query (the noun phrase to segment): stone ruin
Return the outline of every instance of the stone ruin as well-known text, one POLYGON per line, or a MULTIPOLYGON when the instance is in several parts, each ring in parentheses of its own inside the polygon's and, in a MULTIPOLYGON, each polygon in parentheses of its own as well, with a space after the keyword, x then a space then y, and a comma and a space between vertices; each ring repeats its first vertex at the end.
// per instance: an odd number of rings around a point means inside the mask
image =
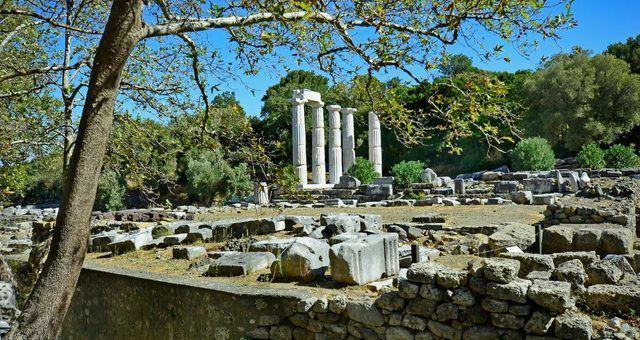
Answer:
MULTIPOLYGON (((293 164, 295 172, 303 189, 314 189, 330 188, 339 183, 341 177, 351 166, 355 161, 355 145, 354 114, 357 110, 353 108, 342 108, 338 105, 330 105, 326 107, 329 114, 329 131, 328 135, 329 149, 328 157, 329 163, 329 184, 326 183, 325 129, 323 108, 324 104, 321 99, 320 93, 305 89, 300 90, 294 90, 291 100, 292 106, 292 124, 293 164), (305 124, 305 115, 304 108, 305 104, 311 105, 312 119, 312 185, 308 185, 305 124)), ((382 174, 382 155, 380 122, 378 116, 373 112, 369 112, 368 116, 369 158, 377 173, 382 174)))

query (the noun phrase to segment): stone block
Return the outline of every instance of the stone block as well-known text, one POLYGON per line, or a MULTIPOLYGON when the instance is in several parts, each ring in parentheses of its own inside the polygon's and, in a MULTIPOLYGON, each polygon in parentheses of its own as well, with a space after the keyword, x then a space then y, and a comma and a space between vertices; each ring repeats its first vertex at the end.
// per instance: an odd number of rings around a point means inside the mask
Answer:
POLYGON ((538 305, 557 312, 563 312, 573 306, 573 302, 571 299, 571 285, 569 282, 551 281, 534 281, 529 290, 527 296, 538 305))
POLYGON ((635 238, 631 230, 624 228, 619 228, 617 229, 606 229, 602 231, 601 240, 601 250, 603 254, 626 254, 630 253, 633 247, 633 242, 635 238))
POLYGON ((576 260, 567 261, 561 264, 554 270, 553 275, 558 281, 570 282, 573 288, 584 287, 587 280, 587 275, 584 269, 583 263, 579 260, 575 259, 576 260))
POLYGON ((535 194, 539 194, 550 193, 554 191, 554 187, 552 179, 548 178, 530 178, 523 180, 524 190, 526 191, 530 191, 535 194))
POLYGON ((334 188, 339 189, 357 189, 361 184, 360 180, 352 176, 346 175, 342 175, 340 178, 339 183, 337 183, 334 187, 334 188))
POLYGON ((199 246, 191 246, 189 247, 176 247, 172 249, 172 253, 173 259, 183 259, 190 260, 206 255, 206 248, 199 246))
POLYGON ((154 243, 151 232, 151 228, 142 230, 138 231, 125 235, 120 236, 116 238, 113 242, 108 244, 107 247, 112 253, 116 254, 120 254, 141 249, 154 243))
POLYGON ((526 280, 522 279, 516 279, 508 283, 488 282, 486 286, 486 294, 492 297, 499 299, 521 303, 526 303, 527 299, 527 292, 530 285, 531 285, 531 281, 526 280))
POLYGON ((573 237, 573 250, 578 251, 599 251, 600 247, 601 239, 602 229, 596 228, 583 228, 575 231, 573 237))
POLYGON ((557 200, 557 196, 554 194, 533 194, 532 197, 532 204, 535 205, 549 205, 554 204, 557 200))
POLYGON ((637 310, 638 306, 640 306, 640 285, 619 285, 597 284, 588 287, 582 299, 588 307, 594 310, 614 313, 627 312, 631 310, 637 310))
POLYGON ((322 277, 328 268, 329 264, 329 246, 326 242, 311 238, 305 237, 301 237, 294 240, 280 255, 277 261, 273 262, 271 266, 271 272, 275 278, 283 278, 289 280, 307 281, 322 277))
POLYGON ((485 278, 491 281, 499 282, 503 283, 507 283, 517 278, 520 268, 520 262, 516 260, 504 258, 488 258, 483 260, 483 267, 482 267, 485 278))
POLYGON ((507 193, 511 193, 517 191, 518 187, 518 181, 499 181, 494 184, 494 193, 498 194, 507 193))
POLYGON ((571 251, 573 247, 573 236, 575 229, 574 227, 563 225, 556 225, 544 229, 542 239, 542 249, 544 253, 557 253, 571 251))
POLYGON ((230 252, 221 255, 219 258, 215 259, 206 272, 205 275, 210 276, 234 276, 247 275, 259 270, 269 267, 275 260, 275 256, 269 252, 251 252, 247 253, 239 252, 230 252))
POLYGON ((593 251, 582 251, 580 252, 569 252, 555 253, 551 254, 555 265, 557 266, 564 262, 572 260, 577 259, 581 261, 585 267, 589 265, 598 259, 598 255, 593 251))
POLYGON ((352 284, 357 284, 361 285, 379 279, 384 275, 388 276, 397 274, 399 270, 398 245, 398 235, 390 233, 383 233, 381 234, 369 235, 365 237, 347 241, 331 246, 329 255, 331 267, 331 274, 333 279, 337 281, 352 284))
POLYGON ((273 239, 268 239, 254 242, 250 244, 249 249, 250 252, 270 252, 277 256, 290 246, 297 238, 293 238, 279 239, 275 238, 273 239))
POLYGON ((552 271, 555 267, 552 256, 550 255, 537 254, 525 253, 501 253, 500 257, 517 260, 520 264, 519 276, 524 277, 533 271, 552 271))
POLYGON ((592 332, 591 319, 584 315, 572 314, 566 313, 557 317, 556 316, 554 335, 562 339, 583 340, 590 340, 592 336, 592 332))

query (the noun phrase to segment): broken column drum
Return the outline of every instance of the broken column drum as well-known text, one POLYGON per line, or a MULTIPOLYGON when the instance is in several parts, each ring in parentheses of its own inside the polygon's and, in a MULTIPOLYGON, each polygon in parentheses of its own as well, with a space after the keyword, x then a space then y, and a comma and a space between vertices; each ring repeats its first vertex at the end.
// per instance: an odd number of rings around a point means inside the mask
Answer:
POLYGON ((369 160, 373 165, 374 171, 381 175, 382 175, 382 158, 381 137, 381 133, 380 122, 378 116, 373 112, 369 112, 368 117, 368 125, 369 129, 368 134, 369 160))
POLYGON ((342 115, 342 158, 343 172, 348 171, 351 166, 355 161, 355 142, 354 121, 354 117, 353 115, 357 110, 353 108, 342 108, 340 111, 342 115))
POLYGON ((342 158, 342 151, 340 123, 340 113, 341 107, 338 105, 328 105, 327 107, 329 123, 329 133, 328 137, 329 145, 328 155, 329 169, 329 184, 336 184, 340 182, 340 177, 343 173, 342 158))

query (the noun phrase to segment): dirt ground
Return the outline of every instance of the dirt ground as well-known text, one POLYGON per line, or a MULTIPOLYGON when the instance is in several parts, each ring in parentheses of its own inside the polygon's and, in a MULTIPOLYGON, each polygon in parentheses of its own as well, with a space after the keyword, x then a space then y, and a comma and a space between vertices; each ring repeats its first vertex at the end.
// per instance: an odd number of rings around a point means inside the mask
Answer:
POLYGON ((367 214, 377 214, 382 216, 383 223, 394 222, 410 222, 413 216, 429 213, 440 213, 446 218, 446 225, 451 226, 484 225, 505 222, 517 222, 533 224, 542 220, 545 206, 523 205, 510 205, 506 206, 496 205, 472 206, 463 205, 454 207, 444 206, 402 207, 381 207, 353 208, 349 207, 339 208, 332 207, 326 208, 308 208, 282 209, 269 208, 254 210, 223 211, 198 215, 197 220, 216 220, 230 218, 249 218, 272 217, 279 215, 296 215, 319 216, 323 213, 344 213, 367 214))
MULTIPOLYGON (((378 214, 382 216, 383 222, 408 222, 414 216, 427 213, 440 213, 444 215, 448 225, 453 227, 468 225, 481 225, 505 222, 519 222, 533 224, 543 219, 542 213, 544 206, 513 205, 506 206, 408 207, 334 208, 301 208, 280 210, 276 209, 242 210, 211 213, 196 216, 198 220, 215 220, 233 218, 246 218, 269 217, 280 215, 299 215, 318 216, 322 213, 338 212, 343 213, 355 213, 378 214)), ((276 288, 296 289, 298 288, 311 289, 320 293, 334 292, 362 294, 366 291, 366 287, 350 287, 338 284, 328 278, 324 281, 307 284, 294 282, 287 283, 279 282, 272 282, 267 269, 245 277, 223 278, 224 277, 208 278, 204 277, 197 270, 189 268, 192 262, 187 260, 172 260, 172 248, 137 251, 113 257, 103 253, 91 253, 87 255, 86 261, 104 266, 165 275, 189 278, 196 280, 214 280, 221 282, 238 285, 257 286, 268 286, 276 288)), ((203 245, 210 251, 221 249, 224 243, 207 243, 203 245)), ((261 239, 273 236, 282 237, 288 237, 295 236, 285 232, 281 232, 275 235, 257 237, 261 239)), ((469 258, 457 258, 460 267, 465 267, 469 258)), ((453 259, 443 259, 450 263, 453 259)))

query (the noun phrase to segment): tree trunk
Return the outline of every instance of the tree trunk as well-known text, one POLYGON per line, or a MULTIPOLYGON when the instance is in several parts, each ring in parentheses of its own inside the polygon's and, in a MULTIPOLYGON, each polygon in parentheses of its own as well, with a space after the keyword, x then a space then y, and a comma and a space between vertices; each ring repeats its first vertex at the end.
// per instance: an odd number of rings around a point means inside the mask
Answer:
POLYGON ((97 188, 98 181, 113 119, 113 111, 123 69, 132 50, 139 39, 139 33, 142 26, 142 0, 115 0, 112 5, 111 12, 95 56, 85 103, 79 126, 78 135, 67 173, 59 212, 52 240, 51 248, 42 272, 32 292, 27 301, 20 317, 8 335, 9 339, 53 339, 58 336, 75 288, 85 256, 90 232, 90 218, 97 188))

